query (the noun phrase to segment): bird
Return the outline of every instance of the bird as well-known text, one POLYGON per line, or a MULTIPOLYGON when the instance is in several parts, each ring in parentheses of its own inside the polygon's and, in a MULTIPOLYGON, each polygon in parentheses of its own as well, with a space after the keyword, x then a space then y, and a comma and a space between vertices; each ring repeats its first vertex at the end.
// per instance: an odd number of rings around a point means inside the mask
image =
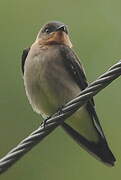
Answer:
MULTIPOLYGON (((53 115, 58 109, 62 107, 68 102, 79 95, 81 91, 85 89, 88 85, 88 84, 84 68, 79 58, 76 54, 73 49, 72 43, 69 36, 68 26, 62 22, 56 21, 51 21, 42 26, 33 44, 27 48, 23 50, 21 61, 21 66, 23 74, 24 85, 27 97, 34 111, 39 114, 45 119, 53 115)), ((110 149, 105 136, 97 115, 95 107, 94 99, 93 98, 90 100, 78 110, 70 117, 65 120, 61 125, 61 126, 74 140, 76 142, 85 150, 94 157, 102 162, 106 165, 110 166, 114 166, 116 160, 113 154, 110 149)))

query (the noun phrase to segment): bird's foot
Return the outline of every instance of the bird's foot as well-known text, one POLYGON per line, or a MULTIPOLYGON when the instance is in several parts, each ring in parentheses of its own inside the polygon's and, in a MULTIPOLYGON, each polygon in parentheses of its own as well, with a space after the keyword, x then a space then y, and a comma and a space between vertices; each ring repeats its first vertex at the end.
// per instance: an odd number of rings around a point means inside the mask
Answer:
POLYGON ((63 113, 63 110, 62 110, 64 106, 65 105, 61 105, 57 110, 57 111, 59 114, 59 115, 63 113))
POLYGON ((43 126, 45 130, 46 124, 47 121, 49 121, 47 120, 51 118, 51 116, 48 116, 41 124, 42 128, 43 126))

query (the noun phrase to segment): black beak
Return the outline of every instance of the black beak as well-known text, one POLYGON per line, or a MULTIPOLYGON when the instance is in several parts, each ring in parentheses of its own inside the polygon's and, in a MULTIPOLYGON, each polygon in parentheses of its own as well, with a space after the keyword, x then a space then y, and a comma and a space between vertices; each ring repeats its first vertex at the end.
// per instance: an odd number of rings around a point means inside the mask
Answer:
POLYGON ((55 30, 57 31, 62 31, 66 33, 67 34, 68 34, 67 27, 64 25, 62 25, 55 30))

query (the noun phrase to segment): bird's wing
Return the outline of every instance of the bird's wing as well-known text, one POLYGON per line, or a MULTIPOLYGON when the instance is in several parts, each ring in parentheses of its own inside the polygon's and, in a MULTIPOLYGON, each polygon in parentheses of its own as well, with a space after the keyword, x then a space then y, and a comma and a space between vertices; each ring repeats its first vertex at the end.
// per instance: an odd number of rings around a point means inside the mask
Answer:
MULTIPOLYGON (((68 134, 89 152, 90 152, 95 155, 102 161, 111 165, 113 165, 115 160, 115 158, 109 148, 107 142, 100 124, 99 121, 98 117, 95 110, 94 103, 93 99, 87 103, 86 108, 91 118, 90 118, 94 127, 98 134, 99 138, 98 142, 89 141, 77 131, 73 127, 66 123, 61 124, 68 134)), ((81 64, 74 52, 68 47, 64 45, 61 45, 60 47, 60 51, 63 58, 62 57, 65 66, 68 71, 69 71, 70 75, 74 78, 81 90, 85 89, 88 85, 86 78, 85 73, 81 64)))
MULTIPOLYGON (((88 84, 84 70, 84 69, 78 58, 74 52, 68 47, 67 46, 63 46, 60 48, 61 52, 61 53, 63 57, 63 61, 65 65, 65 66, 70 73, 73 77, 77 83, 80 89, 80 90, 84 90, 88 85, 88 84)), ((105 138, 104 135, 103 131, 99 122, 95 109, 94 105, 94 101, 92 98, 87 104, 87 108, 90 113, 91 111, 91 115, 95 117, 96 122, 94 122, 95 126, 99 125, 98 126, 98 130, 100 134, 103 138, 105 138)))

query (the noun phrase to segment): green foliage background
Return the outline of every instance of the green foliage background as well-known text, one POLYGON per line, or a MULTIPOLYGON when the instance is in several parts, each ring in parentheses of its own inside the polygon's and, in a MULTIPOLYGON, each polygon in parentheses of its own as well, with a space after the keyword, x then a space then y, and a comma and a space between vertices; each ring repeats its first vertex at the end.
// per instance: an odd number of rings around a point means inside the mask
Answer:
MULTIPOLYGON (((53 20, 61 21, 69 25, 71 38, 75 50, 80 58, 82 59, 89 81, 93 81, 96 77, 104 72, 121 58, 121 0, 74 0, 76 1, 68 0, 54 1, 48 0, 0 0, 0 158, 4 155, 19 142, 35 129, 37 128, 41 121, 41 117, 40 117, 32 111, 25 94, 20 66, 22 50, 34 41, 37 33, 42 25, 48 21, 53 20)), ((82 149, 60 128, 57 129, 23 158, 19 161, 8 171, 0 177, 0 179, 7 180, 32 180, 36 179, 47 180, 76 180, 80 179, 107 180, 121 179, 121 94, 121 78, 119 78, 99 94, 95 98, 98 113, 104 130, 112 150, 117 158, 116 164, 114 168, 107 167, 93 158, 86 152, 82 149)))

